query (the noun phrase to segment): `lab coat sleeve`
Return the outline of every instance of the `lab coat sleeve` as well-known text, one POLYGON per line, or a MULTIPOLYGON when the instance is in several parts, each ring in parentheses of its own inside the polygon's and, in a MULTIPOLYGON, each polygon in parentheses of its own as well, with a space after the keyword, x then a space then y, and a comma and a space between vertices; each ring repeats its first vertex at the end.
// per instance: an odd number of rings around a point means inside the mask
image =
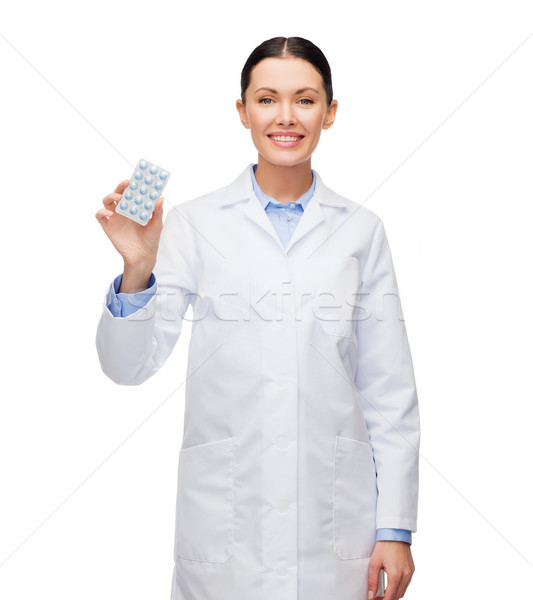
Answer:
POLYGON ((356 336, 358 351, 358 362, 354 382, 365 418, 374 457, 377 478, 378 494, 376 513, 376 528, 392 528, 405 529, 415 532, 417 527, 420 428, 417 392, 412 361, 390 249, 383 223, 378 219, 361 272, 361 295, 358 303, 359 309, 356 325, 356 336))
POLYGON ((192 228, 188 220, 180 211, 178 205, 170 210, 165 220, 160 240, 156 264, 153 272, 156 283, 156 291, 145 305, 126 317, 114 316, 104 301, 96 335, 96 347, 102 370, 115 383, 125 385, 138 385, 146 380, 159 370, 171 353, 181 333, 183 320, 189 304, 193 303, 196 292, 195 276, 192 260, 194 255, 193 248, 192 228))

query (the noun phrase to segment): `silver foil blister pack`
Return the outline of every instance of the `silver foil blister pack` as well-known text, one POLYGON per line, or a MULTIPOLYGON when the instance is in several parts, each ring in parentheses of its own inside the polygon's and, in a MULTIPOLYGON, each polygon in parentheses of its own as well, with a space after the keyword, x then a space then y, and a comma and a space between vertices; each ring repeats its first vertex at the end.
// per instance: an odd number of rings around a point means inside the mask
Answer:
POLYGON ((142 225, 147 224, 154 209, 157 200, 161 195, 170 177, 170 173, 166 170, 146 160, 140 159, 130 179, 130 183, 123 193, 117 204, 115 211, 142 225))

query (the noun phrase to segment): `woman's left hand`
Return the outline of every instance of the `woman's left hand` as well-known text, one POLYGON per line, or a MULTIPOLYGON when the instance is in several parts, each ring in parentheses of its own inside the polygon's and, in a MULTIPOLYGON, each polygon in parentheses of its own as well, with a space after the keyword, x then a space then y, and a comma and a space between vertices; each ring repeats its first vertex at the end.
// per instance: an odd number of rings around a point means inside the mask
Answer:
POLYGON ((398 600, 403 597, 410 582, 415 569, 410 546, 408 543, 400 541, 378 541, 375 545, 369 564, 369 577, 368 582, 369 598, 374 598, 378 588, 378 583, 379 573, 382 568, 387 573, 387 587, 384 596, 375 597, 375 600, 398 600))

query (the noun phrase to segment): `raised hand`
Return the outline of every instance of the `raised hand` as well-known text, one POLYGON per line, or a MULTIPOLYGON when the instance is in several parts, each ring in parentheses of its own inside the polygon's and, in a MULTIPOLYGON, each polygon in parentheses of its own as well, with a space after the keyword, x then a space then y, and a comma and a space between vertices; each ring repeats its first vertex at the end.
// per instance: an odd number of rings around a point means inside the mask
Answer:
POLYGON ((156 260, 160 237, 163 225, 163 197, 158 198, 152 215, 147 225, 141 225, 126 217, 115 212, 115 208, 124 191, 129 184, 129 180, 124 180, 117 185, 114 191, 103 198, 104 207, 96 212, 95 216, 116 249, 123 258, 124 262, 124 273, 120 291, 131 293, 145 289, 156 260))

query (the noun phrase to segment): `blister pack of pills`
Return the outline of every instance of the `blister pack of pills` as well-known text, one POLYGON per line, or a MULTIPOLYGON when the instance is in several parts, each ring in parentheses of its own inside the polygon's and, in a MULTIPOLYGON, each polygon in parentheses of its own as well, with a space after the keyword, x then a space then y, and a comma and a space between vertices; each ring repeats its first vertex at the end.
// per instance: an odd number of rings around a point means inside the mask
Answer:
POLYGON ((143 225, 147 224, 154 209, 157 200, 161 195, 170 177, 170 173, 154 164, 142 159, 138 163, 130 179, 129 185, 124 191, 116 207, 115 212, 119 213, 143 225))

